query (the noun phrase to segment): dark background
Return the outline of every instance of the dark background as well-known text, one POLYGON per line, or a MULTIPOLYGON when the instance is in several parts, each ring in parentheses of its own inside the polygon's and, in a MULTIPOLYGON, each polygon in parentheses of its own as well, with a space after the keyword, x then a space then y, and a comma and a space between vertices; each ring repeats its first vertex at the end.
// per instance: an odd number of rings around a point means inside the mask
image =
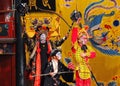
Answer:
MULTIPOLYGON (((48 0, 49 6, 50 4, 51 9, 49 9, 49 8, 44 6, 42 2, 42 0, 37 0, 36 3, 38 9, 36 10, 33 6, 31 10, 28 11, 31 12, 39 12, 40 10, 41 9, 48 10, 56 11, 56 3, 55 5, 56 1, 57 0, 48 0), (39 8, 40 8, 40 9, 39 9, 39 8)), ((28 5, 29 1, 30 0, 22 0, 21 3, 27 3, 28 5)))

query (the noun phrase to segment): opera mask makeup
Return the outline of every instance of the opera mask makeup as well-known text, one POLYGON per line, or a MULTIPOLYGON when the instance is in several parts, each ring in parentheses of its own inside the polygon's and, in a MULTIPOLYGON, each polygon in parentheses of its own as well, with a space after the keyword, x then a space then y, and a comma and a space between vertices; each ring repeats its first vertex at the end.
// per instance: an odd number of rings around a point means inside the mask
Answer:
POLYGON ((59 61, 62 57, 61 52, 57 52, 56 55, 59 61))
POLYGON ((46 34, 42 33, 40 36, 40 40, 46 40, 46 34))

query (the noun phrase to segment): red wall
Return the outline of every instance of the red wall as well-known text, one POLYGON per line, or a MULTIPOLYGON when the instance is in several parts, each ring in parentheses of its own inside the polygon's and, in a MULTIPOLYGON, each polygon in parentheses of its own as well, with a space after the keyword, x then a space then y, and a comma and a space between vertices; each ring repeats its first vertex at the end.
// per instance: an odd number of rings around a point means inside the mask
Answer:
MULTIPOLYGON (((12 49, 12 53, 7 54, 7 53, 0 54, 0 86, 16 86, 16 73, 15 58, 15 42, 13 42, 12 45, 13 45, 12 49)), ((10 19, 10 21, 6 21, 5 19, 7 15, 8 17, 9 13, 13 12, 10 10, 12 9, 12 5, 13 1, 11 0, 0 0, 0 24, 4 24, 4 23, 6 24, 7 22, 8 26, 8 35, 6 36, 0 36, 0 44, 2 43, 3 44, 11 41, 5 41, 7 37, 8 39, 11 38, 15 38, 15 34, 14 21, 10 19), (4 39, 4 43, 3 41, 2 39, 1 41, 2 37, 4 39)))
POLYGON ((0 86, 15 86, 15 59, 12 55, 10 56, 6 56, 0 55, 0 86))
POLYGON ((6 13, 4 13, 5 11, 13 9, 12 8, 12 0, 0 0, 0 22, 3 22, 5 19, 6 13))

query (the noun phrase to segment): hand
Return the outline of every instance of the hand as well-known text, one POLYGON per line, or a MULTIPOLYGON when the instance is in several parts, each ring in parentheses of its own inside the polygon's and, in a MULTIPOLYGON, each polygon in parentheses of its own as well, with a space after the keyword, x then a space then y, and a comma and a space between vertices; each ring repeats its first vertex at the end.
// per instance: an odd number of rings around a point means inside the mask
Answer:
POLYGON ((68 63, 68 68, 74 70, 74 68, 75 68, 73 63, 71 62, 68 63))
POLYGON ((26 65, 26 71, 27 71, 31 70, 31 66, 30 65, 26 65))
POLYGON ((68 38, 69 34, 68 32, 65 36, 68 38))
POLYGON ((53 77, 55 74, 54 72, 50 72, 49 75, 53 77))
POLYGON ((67 33, 63 38, 63 40, 66 40, 68 38, 69 34, 67 33))
POLYGON ((81 57, 83 57, 83 58, 87 56, 86 53, 81 53, 81 57))

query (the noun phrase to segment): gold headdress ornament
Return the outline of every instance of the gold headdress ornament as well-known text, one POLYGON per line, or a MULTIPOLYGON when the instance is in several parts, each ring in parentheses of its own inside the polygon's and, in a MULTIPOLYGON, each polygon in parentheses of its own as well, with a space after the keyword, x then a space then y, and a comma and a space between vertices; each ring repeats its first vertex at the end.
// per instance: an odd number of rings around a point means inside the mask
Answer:
POLYGON ((43 32, 44 33, 48 36, 46 37, 49 37, 49 33, 48 33, 50 28, 51 27, 49 27, 45 25, 39 25, 41 26, 37 26, 36 31, 36 36, 40 36, 43 32))

